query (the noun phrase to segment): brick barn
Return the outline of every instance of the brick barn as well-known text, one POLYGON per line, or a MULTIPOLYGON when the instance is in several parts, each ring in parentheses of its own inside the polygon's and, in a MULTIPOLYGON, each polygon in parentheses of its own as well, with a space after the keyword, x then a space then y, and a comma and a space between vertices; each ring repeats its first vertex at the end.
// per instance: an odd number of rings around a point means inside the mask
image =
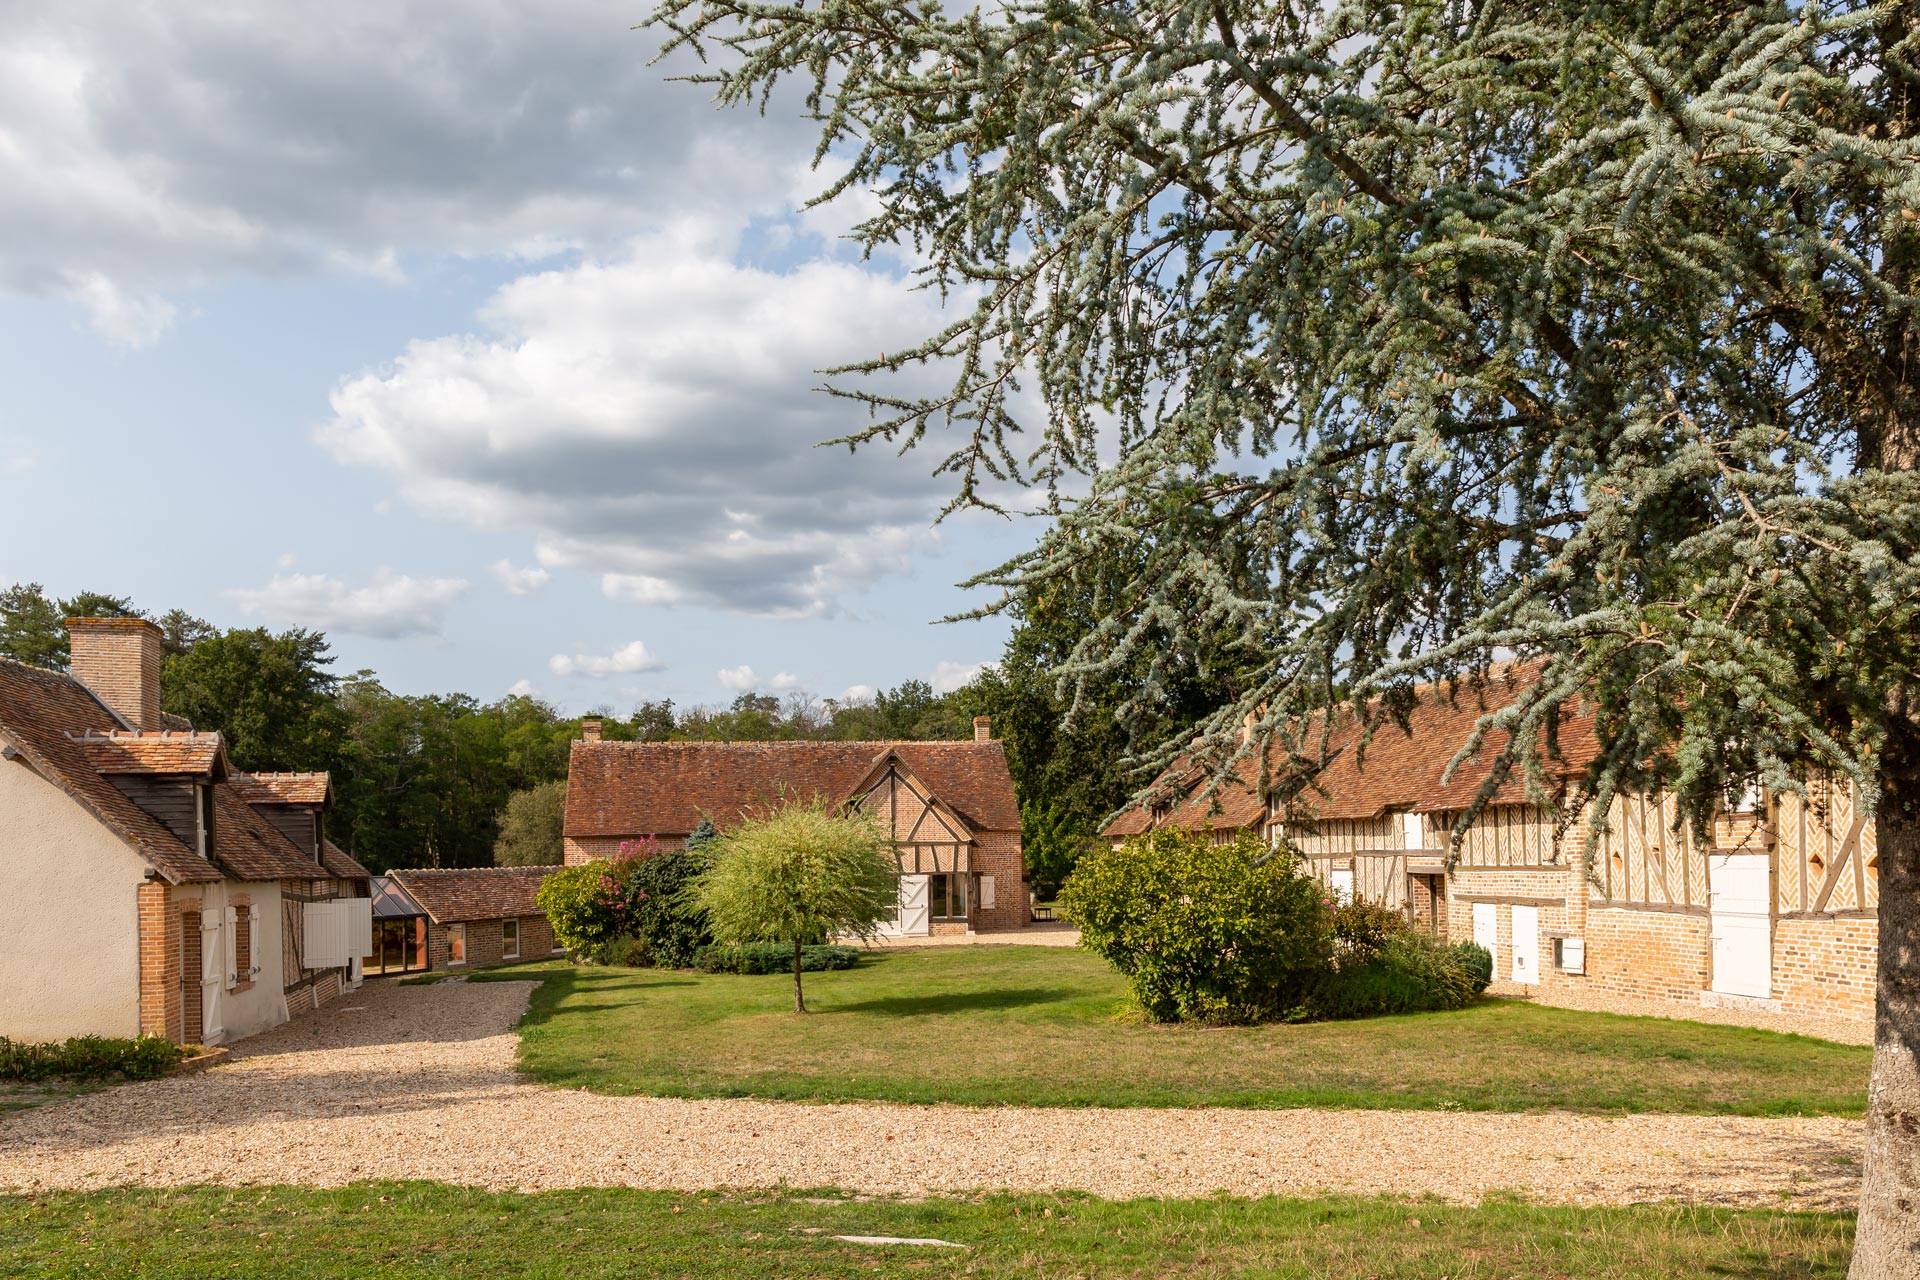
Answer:
POLYGON ((840 804, 880 815, 892 837, 902 870, 900 907, 887 932, 910 937, 1024 929, 1032 918, 1021 841, 1021 820, 1003 748, 980 717, 973 741, 823 742, 612 742, 599 739, 599 722, 589 721, 571 753, 564 825, 565 863, 575 865, 616 855, 623 842, 648 837, 682 843, 706 817, 722 831, 748 813, 786 798, 825 797, 840 804))
POLYGON ((558 866, 399 870, 374 878, 375 939, 365 967, 370 974, 395 974, 479 967, 564 954, 535 898, 541 884, 558 866))
POLYGON ((272 1028, 327 1002, 358 983, 357 949, 371 922, 367 871, 324 838, 322 822, 332 794, 325 774, 242 774, 229 766, 224 739, 159 711, 160 630, 139 619, 70 619, 71 671, 63 674, 0 658, 0 897, 10 905, 9 927, 0 931, 0 1035, 39 1042, 86 1034, 127 1037, 146 1032, 182 1043, 223 1043, 272 1028))
POLYGON ((1497 979, 1689 1003, 1732 1005, 1865 1020, 1873 1017, 1877 950, 1877 860, 1873 823, 1856 812, 1850 787, 1820 778, 1808 780, 1808 802, 1792 794, 1729 797, 1704 843, 1676 824, 1673 798, 1656 794, 1616 797, 1589 871, 1582 868, 1590 811, 1575 785, 1597 749, 1591 720, 1576 716, 1563 723, 1550 773, 1556 805, 1535 805, 1519 780, 1506 781, 1454 848, 1452 830, 1479 790, 1503 742, 1492 733, 1480 760, 1466 761, 1448 784, 1441 776, 1480 715, 1515 695, 1527 670, 1509 667, 1482 689, 1423 688, 1405 726, 1383 725, 1362 754, 1338 736, 1313 782, 1288 805, 1265 804, 1256 787, 1237 782, 1219 789, 1218 804, 1204 798, 1205 778, 1170 771, 1157 790, 1172 799, 1122 812, 1105 830, 1115 840, 1163 825, 1223 831, 1251 828, 1289 843, 1330 890, 1403 910, 1413 923, 1454 940, 1477 940, 1495 954, 1497 979))

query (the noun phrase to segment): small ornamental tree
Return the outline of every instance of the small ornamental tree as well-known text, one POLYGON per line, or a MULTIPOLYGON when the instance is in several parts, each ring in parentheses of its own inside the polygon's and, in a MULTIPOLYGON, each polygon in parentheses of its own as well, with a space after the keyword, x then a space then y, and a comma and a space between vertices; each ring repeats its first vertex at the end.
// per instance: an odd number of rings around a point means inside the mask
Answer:
POLYGON ((1215 844, 1209 834, 1165 828, 1082 858, 1061 894, 1060 906, 1080 928, 1082 945, 1109 960, 1125 975, 1142 1009, 1154 1020, 1238 1024, 1280 1017, 1303 1003, 1330 968, 1331 921, 1320 885, 1300 874, 1290 853, 1273 850, 1247 831, 1228 844, 1215 844))
POLYGON ((806 1013, 802 983, 802 948, 808 943, 831 937, 873 938, 881 922, 894 914, 898 900, 898 866, 890 845, 875 816, 863 813, 841 814, 825 799, 815 798, 750 816, 706 847, 708 866, 691 888, 690 898, 702 910, 715 936, 726 943, 779 942, 792 946, 795 1013, 806 1013))

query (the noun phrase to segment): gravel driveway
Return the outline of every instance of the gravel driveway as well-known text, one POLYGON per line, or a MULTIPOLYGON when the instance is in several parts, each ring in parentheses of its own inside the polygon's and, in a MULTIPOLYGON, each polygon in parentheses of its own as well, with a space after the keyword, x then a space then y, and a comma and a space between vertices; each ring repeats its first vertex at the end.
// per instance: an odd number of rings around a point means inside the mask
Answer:
POLYGON ((993 1109, 604 1097, 525 1084, 512 1071, 516 1023, 533 984, 507 983, 374 984, 324 1011, 238 1046, 234 1063, 203 1074, 108 1090, 0 1118, 0 1188, 23 1190, 188 1183, 338 1185, 366 1179, 427 1179, 499 1189, 618 1185, 681 1190, 786 1185, 887 1193, 1077 1189, 1108 1197, 1315 1193, 1430 1193, 1465 1203, 1504 1189, 1555 1202, 1604 1203, 1673 1199, 1712 1204, 1851 1208, 1863 1130, 1850 1120, 1335 1111, 993 1109))

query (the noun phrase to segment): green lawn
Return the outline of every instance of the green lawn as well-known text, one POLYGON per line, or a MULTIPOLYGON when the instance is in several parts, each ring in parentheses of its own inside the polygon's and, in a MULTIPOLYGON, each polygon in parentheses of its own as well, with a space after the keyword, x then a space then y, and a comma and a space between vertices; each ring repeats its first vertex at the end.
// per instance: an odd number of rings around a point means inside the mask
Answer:
POLYGON ((1464 1011, 1313 1025, 1207 1029, 1145 1025, 1122 1017, 1124 985, 1102 960, 1084 953, 1057 948, 984 946, 881 952, 852 970, 806 975, 811 1016, 793 1016, 787 979, 554 965, 495 974, 497 978, 544 977, 522 1029, 521 1065, 543 1083, 608 1093, 1022 1105, 1308 1107, 1772 1114, 1862 1115, 1871 1050, 1774 1033, 1661 1019, 1624 1018, 1487 999, 1464 1011))
POLYGON ((207 1276, 324 1277, 358 1280, 467 1276, 531 1278, 668 1277, 702 1280, 852 1277, 1226 1277, 1492 1280, 1496 1278, 1734 1276, 1776 1279, 1845 1276, 1852 1222, 1841 1215, 1648 1206, 1587 1210, 1497 1202, 1473 1209, 1394 1199, 1099 1201, 1077 1197, 995 1196, 906 1202, 817 1195, 717 1195, 608 1190, 496 1194, 432 1184, 364 1184, 339 1190, 253 1189, 124 1190, 0 1199, 0 1251, 11 1277, 141 1276, 143 1280, 202 1280, 207 1276), (833 1238, 844 1235, 938 1238, 963 1249, 857 1245, 833 1238))

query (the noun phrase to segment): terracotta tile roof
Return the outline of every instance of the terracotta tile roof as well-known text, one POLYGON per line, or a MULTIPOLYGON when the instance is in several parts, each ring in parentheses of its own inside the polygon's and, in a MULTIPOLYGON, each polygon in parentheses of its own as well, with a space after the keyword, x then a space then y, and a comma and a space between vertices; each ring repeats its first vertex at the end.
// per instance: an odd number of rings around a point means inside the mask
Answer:
POLYGON ((322 862, 328 872, 336 877, 345 878, 371 879, 371 872, 330 841, 322 839, 322 862))
MULTIPOLYGON (((1296 819, 1369 819, 1400 808, 1433 813, 1469 807, 1505 747, 1506 734, 1490 732, 1476 758, 1462 763, 1450 783, 1442 784, 1442 775, 1482 714, 1509 704, 1532 677, 1530 668, 1516 667, 1495 672, 1480 686, 1467 681, 1423 686, 1404 726, 1394 720, 1380 725, 1362 750, 1360 728, 1349 711, 1342 711, 1329 738, 1327 762, 1288 806, 1296 819)), ((1221 813, 1210 813, 1211 802, 1201 798, 1207 778, 1184 757, 1163 773, 1148 793, 1176 788, 1185 793, 1157 823, 1191 829, 1216 829, 1255 825, 1264 811, 1254 786, 1235 777, 1218 790, 1221 813)), ((1548 769, 1551 779, 1562 783, 1582 772, 1599 752, 1591 713, 1578 710, 1561 720, 1555 752, 1549 752, 1548 769)), ((1155 825, 1148 806, 1136 805, 1120 813, 1102 833, 1122 837, 1138 834, 1155 825)), ((1494 794, 1494 804, 1528 803, 1525 779, 1517 774, 1508 778, 1494 794)))
POLYGON ((224 778, 228 773, 222 736, 218 733, 179 732, 170 730, 139 732, 117 730, 106 734, 89 731, 68 734, 76 741, 98 772, 111 775, 145 774, 186 775, 208 778, 224 778))
POLYGON ((542 914, 534 899, 539 887, 547 877, 564 868, 557 866, 530 867, 396 870, 387 876, 439 923, 535 916, 542 914))
MULTIPOLYGON (((1461 764, 1450 784, 1441 780, 1455 753, 1468 741, 1476 721, 1488 712, 1510 704, 1533 678, 1530 668, 1507 668, 1477 685, 1467 681, 1423 687, 1404 727, 1393 720, 1377 726, 1373 738, 1360 749, 1358 728, 1350 720, 1334 734, 1336 754, 1294 802, 1295 813, 1320 819, 1363 819, 1401 808, 1431 813, 1468 807, 1508 743, 1504 732, 1490 732, 1476 757, 1461 764)), ((1561 782, 1582 772, 1599 750, 1590 713, 1563 717, 1558 736, 1558 755, 1548 758, 1548 775, 1561 782)), ((1492 801, 1503 805, 1527 802, 1525 779, 1516 774, 1504 782, 1492 801)))
POLYGON ((235 878, 244 880, 313 879, 328 874, 318 863, 273 826, 227 784, 214 785, 213 859, 235 878))
POLYGON ((254 773, 233 775, 232 782, 236 789, 251 804, 323 805, 331 803, 333 797, 329 774, 323 771, 302 773, 254 773))
POLYGON ((1206 794, 1209 775, 1185 756, 1164 771, 1151 790, 1164 797, 1170 789, 1177 789, 1177 798, 1171 799, 1165 812, 1155 821, 1153 804, 1134 805, 1122 811, 1101 830, 1104 836, 1123 837, 1140 834, 1158 825, 1190 830, 1234 830, 1245 827, 1256 827, 1265 819, 1267 808, 1256 783, 1247 781, 1245 775, 1257 775, 1257 766, 1249 759, 1210 796, 1206 794))
POLYGON ((0 658, 0 735, 18 749, 33 768, 77 800, 162 875, 175 883, 220 881, 221 870, 185 846, 167 828, 128 798, 96 768, 86 748, 69 736, 73 733, 112 733, 125 728, 103 704, 72 677, 0 658))
POLYGON ((689 834, 705 815, 723 828, 751 809, 789 797, 847 798, 889 750, 975 831, 1017 831, 1021 820, 1001 741, 983 742, 574 742, 571 754, 564 831, 571 839, 689 834))

